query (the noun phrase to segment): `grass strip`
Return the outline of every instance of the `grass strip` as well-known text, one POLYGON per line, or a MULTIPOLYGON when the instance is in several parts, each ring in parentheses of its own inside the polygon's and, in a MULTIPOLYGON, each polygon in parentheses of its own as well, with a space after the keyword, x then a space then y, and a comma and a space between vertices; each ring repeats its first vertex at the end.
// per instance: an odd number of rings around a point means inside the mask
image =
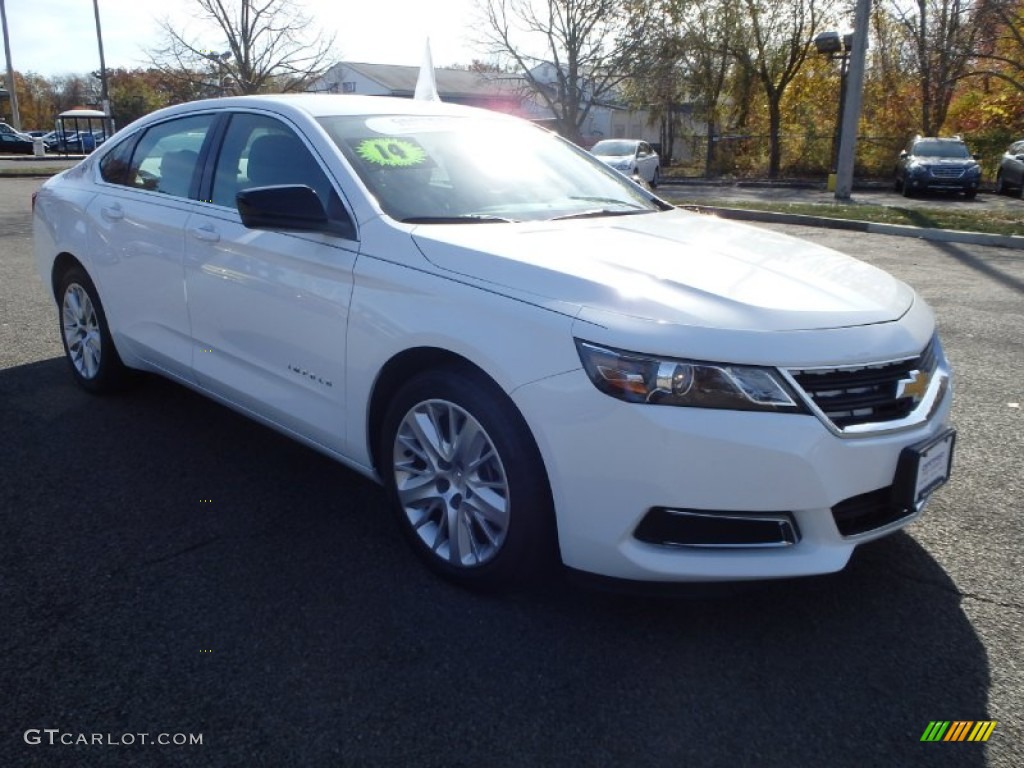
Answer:
POLYGON ((1020 211, 998 211, 968 212, 929 208, 909 208, 871 204, 845 203, 774 203, 766 201, 749 201, 715 200, 706 198, 688 199, 684 196, 670 195, 669 201, 677 205, 691 205, 764 211, 839 219, 913 226, 928 228, 1008 235, 1024 235, 1024 205, 1020 211))

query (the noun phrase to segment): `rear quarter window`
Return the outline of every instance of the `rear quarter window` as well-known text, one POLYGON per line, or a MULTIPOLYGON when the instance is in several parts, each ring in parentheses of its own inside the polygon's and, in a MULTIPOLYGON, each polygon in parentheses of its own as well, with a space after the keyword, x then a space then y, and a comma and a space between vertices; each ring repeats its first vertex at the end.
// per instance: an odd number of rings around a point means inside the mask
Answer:
POLYGON ((120 142, 111 150, 106 152, 100 163, 100 173, 103 180, 109 183, 123 185, 129 185, 131 162, 131 156, 134 143, 134 137, 120 142))

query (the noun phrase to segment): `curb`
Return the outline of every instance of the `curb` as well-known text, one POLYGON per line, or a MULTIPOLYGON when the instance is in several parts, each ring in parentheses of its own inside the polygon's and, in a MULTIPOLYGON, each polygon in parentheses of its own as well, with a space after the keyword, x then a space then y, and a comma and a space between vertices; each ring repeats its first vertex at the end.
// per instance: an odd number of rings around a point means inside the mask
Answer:
POLYGON ((718 216, 722 218, 767 223, 784 223, 866 233, 915 238, 940 242, 982 245, 1024 250, 1024 236, 991 234, 927 228, 831 218, 800 214, 792 214, 690 204, 677 207, 699 213, 718 216))
POLYGON ((0 169, 0 179, 46 179, 56 175, 66 169, 46 170, 39 170, 20 172, 7 172, 0 169))

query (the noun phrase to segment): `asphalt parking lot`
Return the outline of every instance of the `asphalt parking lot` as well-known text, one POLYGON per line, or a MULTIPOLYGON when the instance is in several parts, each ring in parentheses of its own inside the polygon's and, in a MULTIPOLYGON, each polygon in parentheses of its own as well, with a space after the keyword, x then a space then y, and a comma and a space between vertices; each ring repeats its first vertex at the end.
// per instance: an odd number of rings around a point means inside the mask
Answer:
POLYGON ((558 581, 542 593, 496 598, 467 593, 429 576, 402 542, 378 488, 328 460, 177 386, 155 379, 116 399, 94 399, 75 387, 62 359, 55 311, 32 267, 29 197, 41 180, 0 178, 0 692, 0 766, 822 766, 1020 766, 1024 764, 1024 539, 1020 501, 1024 427, 1024 255, 1017 251, 782 225, 772 227, 843 250, 889 270, 917 287, 934 308, 958 380, 953 418, 959 432, 954 478, 907 531, 858 549, 847 569, 833 576, 663 597, 609 594, 558 581), (998 720, 988 743, 921 743, 922 732, 932 720, 998 720), (63 736, 102 735, 118 744, 60 744, 63 736), (201 736, 202 744, 154 744, 160 734, 201 736))

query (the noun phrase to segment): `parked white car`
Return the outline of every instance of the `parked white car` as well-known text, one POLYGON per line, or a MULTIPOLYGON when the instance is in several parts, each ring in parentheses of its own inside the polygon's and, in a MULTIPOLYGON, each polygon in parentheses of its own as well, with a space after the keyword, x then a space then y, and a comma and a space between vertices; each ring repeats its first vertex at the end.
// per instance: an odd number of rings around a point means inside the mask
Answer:
POLYGON ((466 584, 516 584, 556 554, 571 569, 623 579, 664 581, 755 579, 827 573, 843 568, 856 545, 905 527, 949 475, 955 433, 948 426, 952 383, 931 310, 907 285, 860 261, 790 237, 675 209, 557 136, 513 117, 434 102, 307 94, 216 99, 171 107, 131 124, 77 166, 47 181, 34 198, 35 258, 54 299, 72 376, 90 393, 117 390, 139 370, 157 373, 203 393, 383 483, 408 539, 434 570, 466 584), (517 146, 515 155, 493 151, 494 146, 517 146))
POLYGON ((642 179, 653 188, 657 187, 660 181, 660 157, 646 141, 626 139, 610 139, 600 141, 593 146, 590 151, 598 159, 629 177, 642 179))

